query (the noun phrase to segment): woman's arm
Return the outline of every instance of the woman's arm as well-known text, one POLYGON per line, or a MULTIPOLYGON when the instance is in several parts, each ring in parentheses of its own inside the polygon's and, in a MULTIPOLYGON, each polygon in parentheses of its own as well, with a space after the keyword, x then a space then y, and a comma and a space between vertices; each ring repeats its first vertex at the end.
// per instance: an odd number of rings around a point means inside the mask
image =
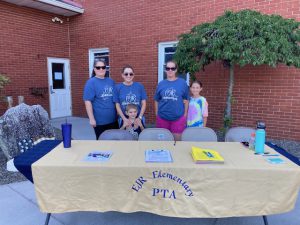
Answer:
POLYGON ((134 123, 135 125, 139 126, 139 122, 143 121, 142 120, 142 118, 146 109, 146 100, 142 100, 141 104, 142 104, 141 110, 139 115, 136 119, 134 123))
POLYGON ((96 122, 93 112, 93 107, 91 101, 85 101, 86 112, 87 112, 89 119, 90 124, 92 127, 96 127, 96 122))
POLYGON ((154 103, 155 113, 156 117, 158 114, 158 102, 156 101, 154 103))
POLYGON ((138 128, 139 126, 141 130, 144 130, 144 126, 142 121, 138 119, 137 118, 135 122, 137 122, 138 128))
POLYGON ((123 122, 122 127, 120 127, 121 130, 125 130, 126 128, 126 127, 123 122))
POLYGON ((116 109, 118 114, 123 120, 126 119, 126 118, 122 111, 121 107, 119 103, 115 103, 116 109))
POLYGON ((189 102, 188 100, 184 100, 184 117, 187 117, 188 110, 189 102))
POLYGON ((114 104, 116 105, 116 109, 118 114, 122 119, 123 120, 123 124, 125 127, 130 124, 129 120, 126 118, 122 111, 121 107, 119 103, 114 104))
POLYGON ((139 113, 139 118, 142 118, 145 112, 146 108, 146 100, 142 100, 141 103, 142 107, 141 105, 140 115, 139 113))

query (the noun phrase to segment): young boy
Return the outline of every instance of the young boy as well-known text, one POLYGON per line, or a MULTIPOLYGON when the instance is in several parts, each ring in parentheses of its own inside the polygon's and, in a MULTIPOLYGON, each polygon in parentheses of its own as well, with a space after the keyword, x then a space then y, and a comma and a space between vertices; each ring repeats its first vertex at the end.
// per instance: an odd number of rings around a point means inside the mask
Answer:
POLYGON ((120 130, 121 129, 124 129, 128 131, 133 135, 135 139, 138 139, 138 137, 141 132, 144 128, 144 126, 143 122, 139 119, 137 119, 138 109, 139 108, 135 105, 133 104, 129 104, 126 106, 126 110, 125 113, 131 123, 130 125, 126 126, 122 123, 124 122, 122 121, 120 130))

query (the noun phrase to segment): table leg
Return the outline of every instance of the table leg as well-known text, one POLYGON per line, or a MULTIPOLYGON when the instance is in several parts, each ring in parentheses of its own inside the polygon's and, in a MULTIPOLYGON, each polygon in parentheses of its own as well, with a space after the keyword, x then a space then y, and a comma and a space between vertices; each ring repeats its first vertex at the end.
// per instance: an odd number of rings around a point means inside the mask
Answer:
POLYGON ((266 217, 264 214, 263 218, 264 222, 264 225, 268 225, 267 215, 266 217))
POLYGON ((48 225, 49 223, 50 218, 51 214, 52 213, 47 213, 46 220, 45 221, 45 225, 48 225))

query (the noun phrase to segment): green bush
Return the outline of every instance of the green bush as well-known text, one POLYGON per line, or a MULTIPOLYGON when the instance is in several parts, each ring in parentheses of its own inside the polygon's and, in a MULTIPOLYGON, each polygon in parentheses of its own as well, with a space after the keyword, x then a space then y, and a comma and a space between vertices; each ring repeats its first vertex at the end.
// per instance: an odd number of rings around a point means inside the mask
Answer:
POLYGON ((1 74, 0 75, 0 97, 2 97, 2 92, 4 88, 4 86, 8 84, 10 82, 9 78, 1 74))

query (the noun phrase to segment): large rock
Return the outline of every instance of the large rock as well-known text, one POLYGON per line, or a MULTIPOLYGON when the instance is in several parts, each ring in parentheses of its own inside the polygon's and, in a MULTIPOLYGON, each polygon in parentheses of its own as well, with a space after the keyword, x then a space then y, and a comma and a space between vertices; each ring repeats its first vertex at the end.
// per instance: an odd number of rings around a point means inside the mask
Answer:
POLYGON ((18 142, 25 139, 31 139, 34 141, 42 137, 54 137, 54 130, 50 123, 48 114, 44 108, 40 105, 36 105, 30 106, 23 103, 19 105, 11 108, 6 111, 4 115, 0 117, 0 148, 4 153, 8 160, 11 159, 20 154, 20 150, 18 148, 18 142))

